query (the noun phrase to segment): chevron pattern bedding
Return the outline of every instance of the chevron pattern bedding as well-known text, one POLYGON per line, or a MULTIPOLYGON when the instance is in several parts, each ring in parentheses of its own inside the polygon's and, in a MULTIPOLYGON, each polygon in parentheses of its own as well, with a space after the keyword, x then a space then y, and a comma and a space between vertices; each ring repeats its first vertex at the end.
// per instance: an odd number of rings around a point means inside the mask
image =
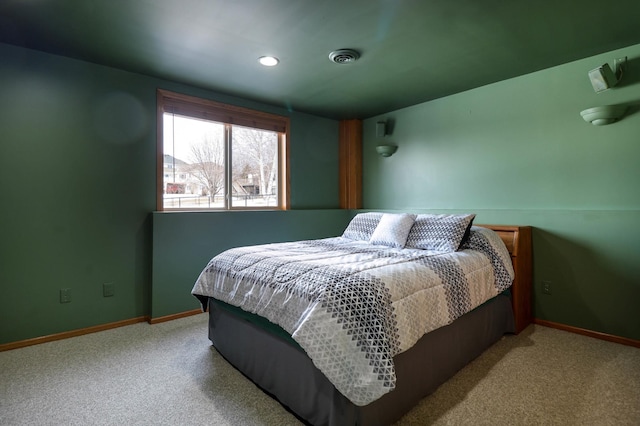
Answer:
POLYGON ((343 395, 357 405, 366 405, 392 390, 395 385, 393 357, 409 348, 426 333, 448 324, 511 286, 514 275, 509 253, 497 234, 485 228, 473 227, 469 237, 460 251, 447 253, 407 248, 393 248, 342 237, 234 248, 215 256, 202 271, 191 292, 205 303, 207 297, 215 298, 262 316, 289 332, 316 365, 343 395))

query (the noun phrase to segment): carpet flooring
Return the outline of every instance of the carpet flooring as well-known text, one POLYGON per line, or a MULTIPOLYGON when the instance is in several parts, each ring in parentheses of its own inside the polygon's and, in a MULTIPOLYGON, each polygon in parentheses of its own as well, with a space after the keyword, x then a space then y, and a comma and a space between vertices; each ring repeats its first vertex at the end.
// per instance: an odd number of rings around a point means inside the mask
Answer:
MULTIPOLYGON (((144 323, 0 353, 0 425, 273 425, 284 426, 301 424, 297 419, 228 364, 211 346, 207 338, 206 315, 202 314, 154 325, 144 323)), ((518 336, 506 336, 404 416, 396 425, 640 425, 640 349, 578 335, 545 327, 532 325, 518 336)))

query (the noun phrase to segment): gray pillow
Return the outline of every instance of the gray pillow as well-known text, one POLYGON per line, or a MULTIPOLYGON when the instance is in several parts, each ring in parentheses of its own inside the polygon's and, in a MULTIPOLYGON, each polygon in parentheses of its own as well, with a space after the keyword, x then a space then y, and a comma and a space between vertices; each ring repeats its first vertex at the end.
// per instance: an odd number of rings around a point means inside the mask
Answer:
POLYGON ((383 215, 381 212, 369 212, 365 213, 359 213, 353 218, 345 230, 342 237, 357 241, 369 241, 383 215))
POLYGON ((406 247, 445 252, 450 252, 457 251, 468 234, 476 214, 445 215, 419 214, 407 238, 406 247))

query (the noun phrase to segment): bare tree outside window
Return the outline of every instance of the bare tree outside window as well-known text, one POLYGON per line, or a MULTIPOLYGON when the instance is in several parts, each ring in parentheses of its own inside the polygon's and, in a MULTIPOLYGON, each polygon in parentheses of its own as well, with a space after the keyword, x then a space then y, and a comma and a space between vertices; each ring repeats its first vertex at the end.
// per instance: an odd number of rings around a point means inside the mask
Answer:
POLYGON ((192 144, 189 163, 186 168, 193 180, 197 182, 201 188, 200 195, 212 197, 212 202, 217 195, 224 195, 224 191, 225 161, 223 140, 219 137, 217 138, 211 135, 206 134, 201 142, 192 144))
POLYGON ((237 126, 233 126, 232 134, 233 147, 232 152, 233 170, 232 174, 234 194, 237 200, 246 205, 258 204, 257 200, 268 205, 274 201, 277 197, 278 153, 278 134, 273 132, 237 126))

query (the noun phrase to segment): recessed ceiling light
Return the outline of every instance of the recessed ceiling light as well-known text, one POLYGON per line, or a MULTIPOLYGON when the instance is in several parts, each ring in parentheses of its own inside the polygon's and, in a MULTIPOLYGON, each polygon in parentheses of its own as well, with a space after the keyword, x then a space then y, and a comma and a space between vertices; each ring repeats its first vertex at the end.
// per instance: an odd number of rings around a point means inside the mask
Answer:
POLYGON ((262 65, 271 67, 276 65, 280 62, 279 61, 276 57, 270 56, 263 56, 257 59, 259 60, 259 61, 262 65))

